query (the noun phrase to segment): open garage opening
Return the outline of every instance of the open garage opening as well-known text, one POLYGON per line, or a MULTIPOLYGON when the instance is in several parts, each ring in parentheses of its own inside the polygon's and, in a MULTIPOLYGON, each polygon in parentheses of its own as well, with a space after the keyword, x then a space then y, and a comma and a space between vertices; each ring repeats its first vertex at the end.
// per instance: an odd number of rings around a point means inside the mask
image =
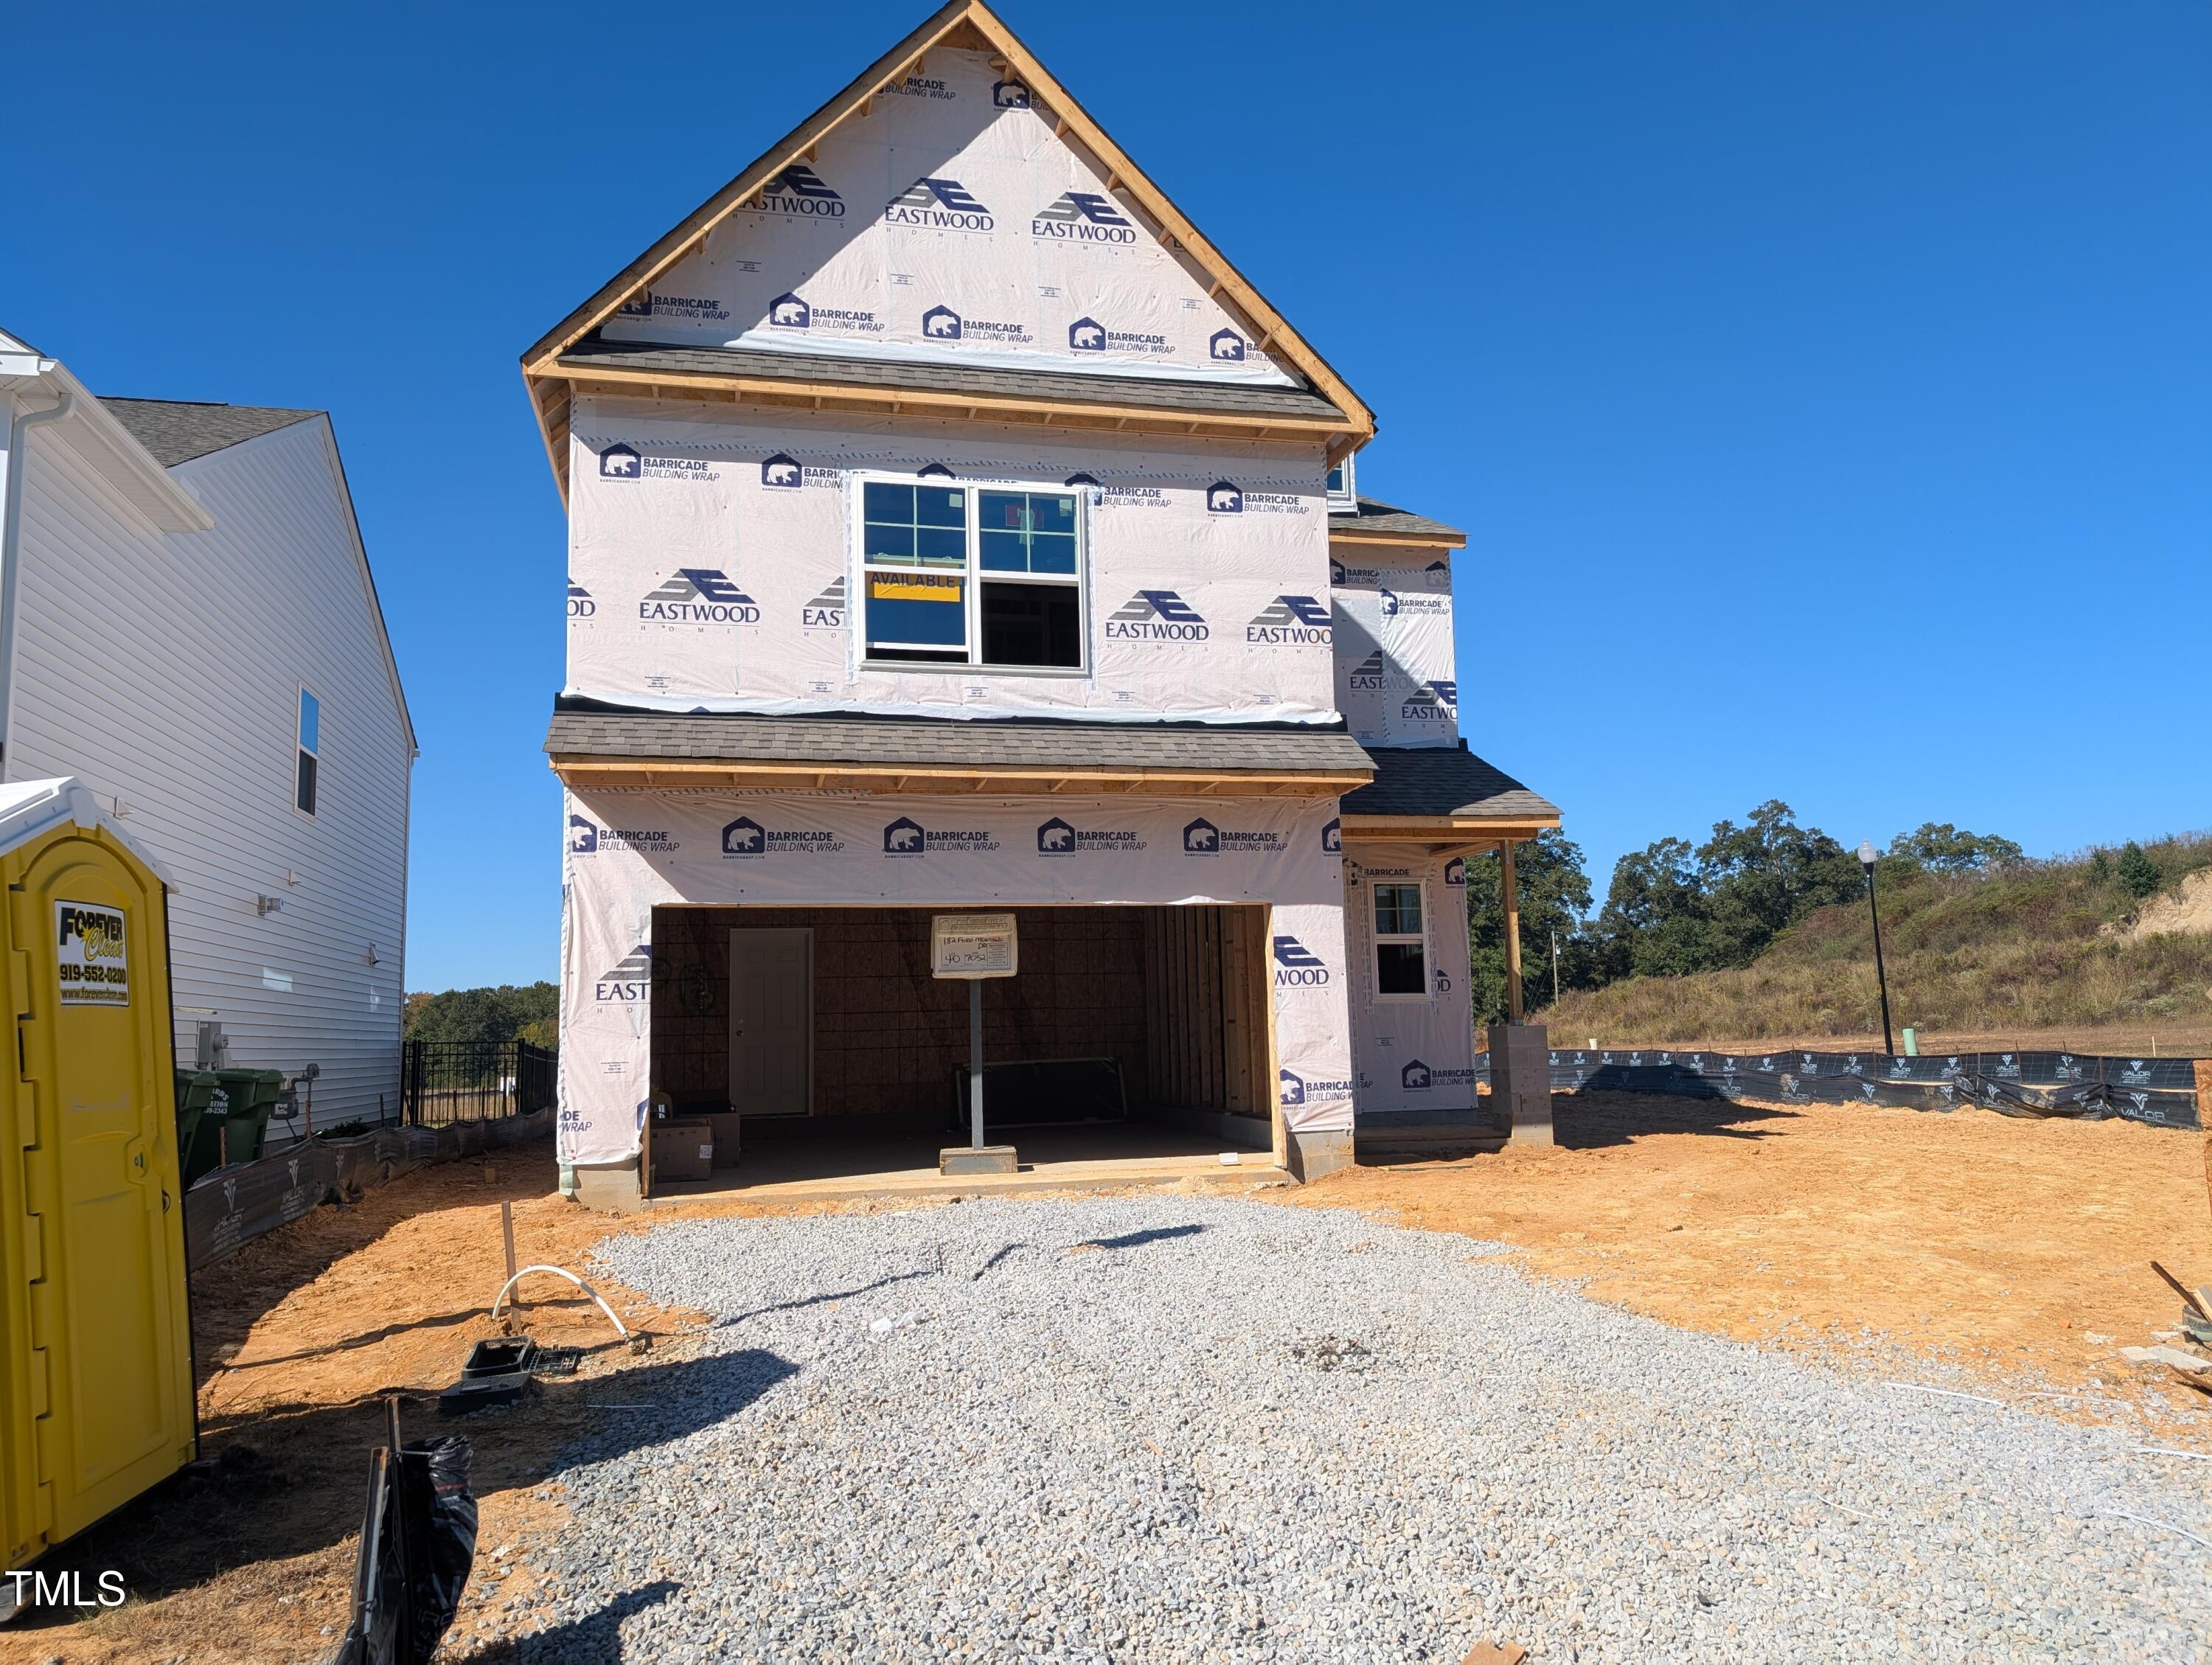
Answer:
MULTIPOLYGON (((931 908, 887 907, 737 908, 675 905, 653 910, 650 1092, 656 1118, 707 1121, 718 1133, 713 1173, 648 1176, 653 1195, 934 1173, 939 1148, 968 1142, 969 984, 931 975, 931 908)), ((1218 1165, 1223 1152, 1265 1167, 1279 1162, 1266 906, 1062 906, 1018 908, 1018 972, 982 983, 988 1137, 1018 1146, 1024 1175, 1059 1183, 1121 1164, 1218 1165)))

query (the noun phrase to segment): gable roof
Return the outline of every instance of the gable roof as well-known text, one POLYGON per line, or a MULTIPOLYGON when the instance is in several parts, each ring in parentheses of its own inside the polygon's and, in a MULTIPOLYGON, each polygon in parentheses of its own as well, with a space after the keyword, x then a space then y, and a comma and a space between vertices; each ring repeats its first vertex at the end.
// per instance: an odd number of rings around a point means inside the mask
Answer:
POLYGON ((100 396, 100 403, 112 411, 124 428, 165 467, 171 467, 325 413, 314 410, 100 396))
POLYGON ((1355 512, 1332 512, 1328 520, 1328 534, 1332 540, 1464 547, 1466 532, 1428 518, 1361 495, 1355 512))
MULTIPOLYGON (((694 248, 703 247, 708 234, 792 165, 807 158, 820 140, 850 117, 866 114, 877 96, 902 82, 929 51, 950 48, 994 50, 1029 90, 1031 107, 1054 120, 1058 137, 1091 153, 1105 172, 1108 192, 1138 210, 1139 219, 1161 240, 1184 253, 1213 282, 1216 301, 1246 319, 1257 349, 1289 362, 1338 416, 1341 434, 1331 459, 1364 443, 1376 428, 1373 414, 1328 364, 1140 170, 982 0, 951 0, 630 264, 523 355, 522 366, 556 477, 566 491, 568 396, 562 373, 563 357, 694 248)), ((838 381, 852 380, 854 364, 840 359, 838 381)))

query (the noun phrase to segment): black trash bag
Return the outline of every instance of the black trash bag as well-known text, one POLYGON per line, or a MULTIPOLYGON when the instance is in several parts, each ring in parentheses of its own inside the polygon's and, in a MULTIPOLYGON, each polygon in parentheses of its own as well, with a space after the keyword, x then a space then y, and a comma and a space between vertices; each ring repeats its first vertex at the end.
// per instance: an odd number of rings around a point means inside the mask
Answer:
POLYGON ((478 1511, 469 1486, 471 1450, 465 1437, 453 1436, 403 1448, 399 1462, 390 1462, 388 1447, 373 1452, 370 1491, 356 1565, 351 1623, 330 1665, 428 1665, 454 1616, 472 1568, 478 1511))
POLYGON ((478 1523, 477 1504, 470 1488, 471 1448, 466 1437, 456 1434, 405 1447, 402 1454, 401 1475, 411 1601, 411 1658, 405 1665, 428 1665, 455 1616, 472 1568, 478 1523))

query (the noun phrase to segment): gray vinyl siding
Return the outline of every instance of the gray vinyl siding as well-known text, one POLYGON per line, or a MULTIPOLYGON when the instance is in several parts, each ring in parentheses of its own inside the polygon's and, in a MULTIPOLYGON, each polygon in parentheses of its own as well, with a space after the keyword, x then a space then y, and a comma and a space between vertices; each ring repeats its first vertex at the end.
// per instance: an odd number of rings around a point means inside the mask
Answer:
POLYGON ((319 1063, 313 1103, 318 1124, 398 1110, 410 744, 353 531, 329 423, 319 415, 173 469, 216 520, 208 533, 161 534, 146 525, 59 444, 37 443, 27 477, 9 780, 75 775, 120 815, 123 829, 166 867, 170 881, 171 955, 180 1057, 189 1061, 198 1007, 220 1015, 235 1064, 294 1072, 319 1063), (294 809, 296 702, 302 683, 321 700, 318 814, 311 819, 294 809), (283 912, 259 915, 257 896, 281 897, 283 912))

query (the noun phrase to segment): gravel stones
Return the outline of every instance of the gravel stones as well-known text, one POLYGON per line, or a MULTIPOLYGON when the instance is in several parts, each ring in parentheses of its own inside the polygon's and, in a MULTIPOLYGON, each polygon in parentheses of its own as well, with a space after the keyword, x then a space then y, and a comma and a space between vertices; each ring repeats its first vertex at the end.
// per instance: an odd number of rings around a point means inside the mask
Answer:
POLYGON ((623 1399, 562 1470, 573 1520, 539 1562, 544 1632, 521 1640, 525 1661, 1457 1662, 1485 1635, 1519 1640, 1537 1661, 2203 1660, 2212 1625, 2212 1555, 2179 1533, 2115 1516, 2115 1510, 2212 1538, 2203 1466, 2130 1450, 2133 1437, 1922 1395, 1632 1316, 1525 1277, 1468 1238, 1394 1229, 1351 1213, 1218 1198, 1157 1195, 1114 1200, 989 1200, 897 1213, 676 1223, 601 1245, 605 1269, 655 1299, 718 1315, 702 1353, 636 1372, 623 1399))

